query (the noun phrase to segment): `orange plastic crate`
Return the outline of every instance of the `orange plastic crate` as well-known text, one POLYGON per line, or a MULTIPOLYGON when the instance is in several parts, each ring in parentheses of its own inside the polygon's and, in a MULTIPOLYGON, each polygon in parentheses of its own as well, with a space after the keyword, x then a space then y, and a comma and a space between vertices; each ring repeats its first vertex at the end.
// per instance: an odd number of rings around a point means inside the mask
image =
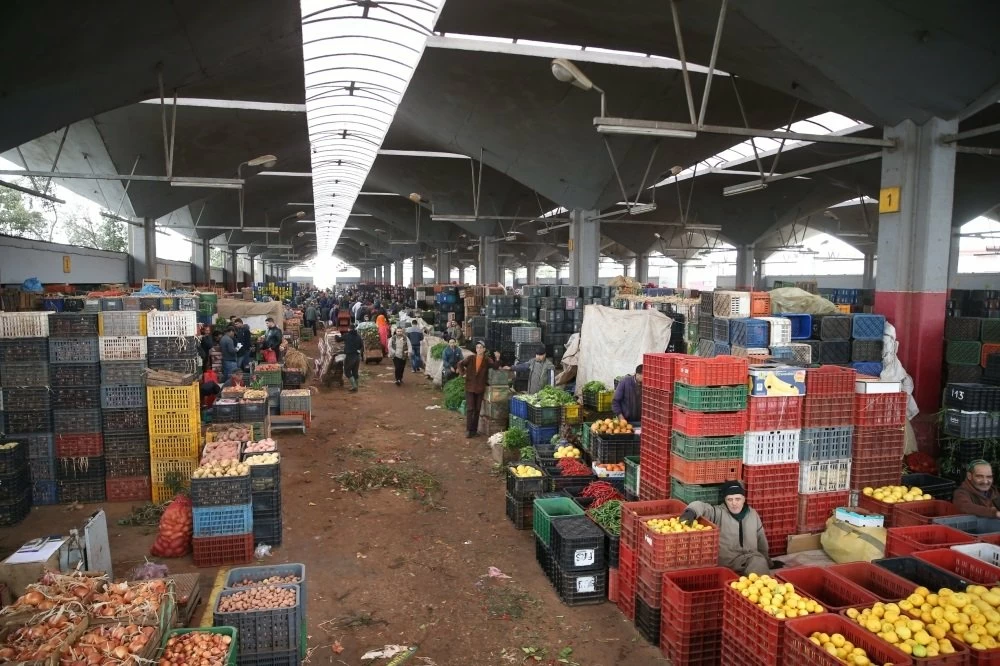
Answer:
POLYGON ((846 368, 838 366, 827 365, 816 368, 810 368, 806 370, 806 396, 812 395, 816 396, 823 395, 849 396, 854 394, 857 372, 852 368, 846 368))
POLYGON ((811 641, 810 636, 816 632, 842 635, 855 646, 863 649, 873 664, 891 663, 897 666, 905 666, 913 664, 912 659, 896 647, 882 640, 877 636, 846 617, 830 613, 793 619, 787 622, 783 646, 784 664, 808 664, 818 666, 840 666, 845 663, 811 641))
POLYGON ((770 316, 771 312, 770 292, 751 292, 751 310, 750 317, 770 316))
POLYGON ((996 354, 1000 353, 1000 344, 992 343, 982 343, 981 360, 981 367, 986 367, 988 356, 992 354, 996 354))
POLYGON ((675 454, 671 454, 670 471, 672 477, 685 484, 709 484, 735 480, 740 478, 742 469, 742 461, 737 459, 689 461, 675 454))
POLYGON ((887 530, 885 553, 886 557, 902 556, 921 551, 948 547, 955 545, 976 543, 977 539, 971 535, 944 525, 931 524, 908 527, 894 527, 887 530))
POLYGON ((673 410, 673 429, 686 435, 698 437, 741 435, 747 430, 747 411, 705 413, 685 409, 675 406, 673 410))
POLYGON ((808 390, 803 400, 803 408, 802 427, 807 428, 845 426, 854 426, 854 402, 850 395, 843 396, 831 395, 809 395, 808 390))
POLYGON ((863 460, 869 458, 879 458, 891 455, 896 455, 901 458, 905 447, 905 426, 890 426, 886 427, 872 426, 856 426, 852 435, 852 457, 856 460, 863 460))
POLYGON ((662 577, 662 592, 661 631, 672 638, 679 639, 683 636, 702 632, 721 631, 723 608, 723 593, 725 588, 739 576, 726 567, 712 566, 712 567, 678 570, 664 573, 662 577))
MULTIPOLYGON (((647 516, 673 514, 678 515, 686 509, 687 504, 679 500, 666 499, 659 500, 632 502, 626 502, 622 504, 620 546, 625 546, 634 554, 641 529, 640 522, 641 517, 647 516)), ((621 562, 621 552, 619 558, 621 562)))
POLYGON ((907 395, 904 391, 895 393, 869 394, 855 394, 855 424, 861 426, 903 426, 906 421, 906 413, 907 395))
POLYGON ((802 426, 803 397, 751 396, 748 401, 748 422, 746 430, 756 432, 783 430, 799 430, 802 426))

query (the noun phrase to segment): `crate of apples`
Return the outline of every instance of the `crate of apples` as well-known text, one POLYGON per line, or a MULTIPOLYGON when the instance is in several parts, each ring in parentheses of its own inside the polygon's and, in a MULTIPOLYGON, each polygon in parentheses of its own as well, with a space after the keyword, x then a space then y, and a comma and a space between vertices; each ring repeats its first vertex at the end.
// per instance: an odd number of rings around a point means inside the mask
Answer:
POLYGON ((634 430, 632 424, 618 419, 602 419, 594 422, 591 426, 591 432, 600 435, 624 435, 633 434, 634 430))

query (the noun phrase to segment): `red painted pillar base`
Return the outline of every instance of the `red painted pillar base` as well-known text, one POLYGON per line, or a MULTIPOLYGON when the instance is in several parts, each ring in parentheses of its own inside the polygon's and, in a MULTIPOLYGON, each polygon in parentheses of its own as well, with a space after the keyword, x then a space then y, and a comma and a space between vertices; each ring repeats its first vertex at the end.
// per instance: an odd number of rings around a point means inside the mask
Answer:
POLYGON ((946 292, 898 292, 876 291, 874 309, 876 313, 885 315, 888 321, 895 326, 898 343, 898 358, 914 381, 914 397, 922 413, 930 413, 938 411, 941 405, 941 390, 946 292))

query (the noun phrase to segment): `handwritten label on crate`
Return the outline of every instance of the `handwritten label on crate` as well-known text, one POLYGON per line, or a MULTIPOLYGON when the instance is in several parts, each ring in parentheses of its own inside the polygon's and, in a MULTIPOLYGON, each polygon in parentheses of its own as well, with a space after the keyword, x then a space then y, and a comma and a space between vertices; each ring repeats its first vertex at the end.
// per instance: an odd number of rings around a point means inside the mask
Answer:
POLYGON ((646 543, 651 546, 653 545, 653 540, 650 536, 646 535, 645 538, 646 543))
POLYGON ((591 593, 596 592, 596 576, 584 576, 576 579, 576 593, 591 593))
POLYGON ((595 561, 595 549, 583 549, 574 551, 574 566, 579 567, 592 566, 595 561))

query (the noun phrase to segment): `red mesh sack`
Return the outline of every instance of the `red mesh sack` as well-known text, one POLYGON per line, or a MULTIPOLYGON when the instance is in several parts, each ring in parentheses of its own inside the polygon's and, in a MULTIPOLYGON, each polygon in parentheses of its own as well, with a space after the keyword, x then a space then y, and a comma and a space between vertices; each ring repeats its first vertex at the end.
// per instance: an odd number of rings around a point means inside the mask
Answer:
POLYGON ((191 552, 193 529, 192 502, 190 498, 184 495, 178 495, 171 502, 166 509, 160 520, 156 539, 150 550, 151 555, 158 557, 171 558, 182 557, 191 552))

